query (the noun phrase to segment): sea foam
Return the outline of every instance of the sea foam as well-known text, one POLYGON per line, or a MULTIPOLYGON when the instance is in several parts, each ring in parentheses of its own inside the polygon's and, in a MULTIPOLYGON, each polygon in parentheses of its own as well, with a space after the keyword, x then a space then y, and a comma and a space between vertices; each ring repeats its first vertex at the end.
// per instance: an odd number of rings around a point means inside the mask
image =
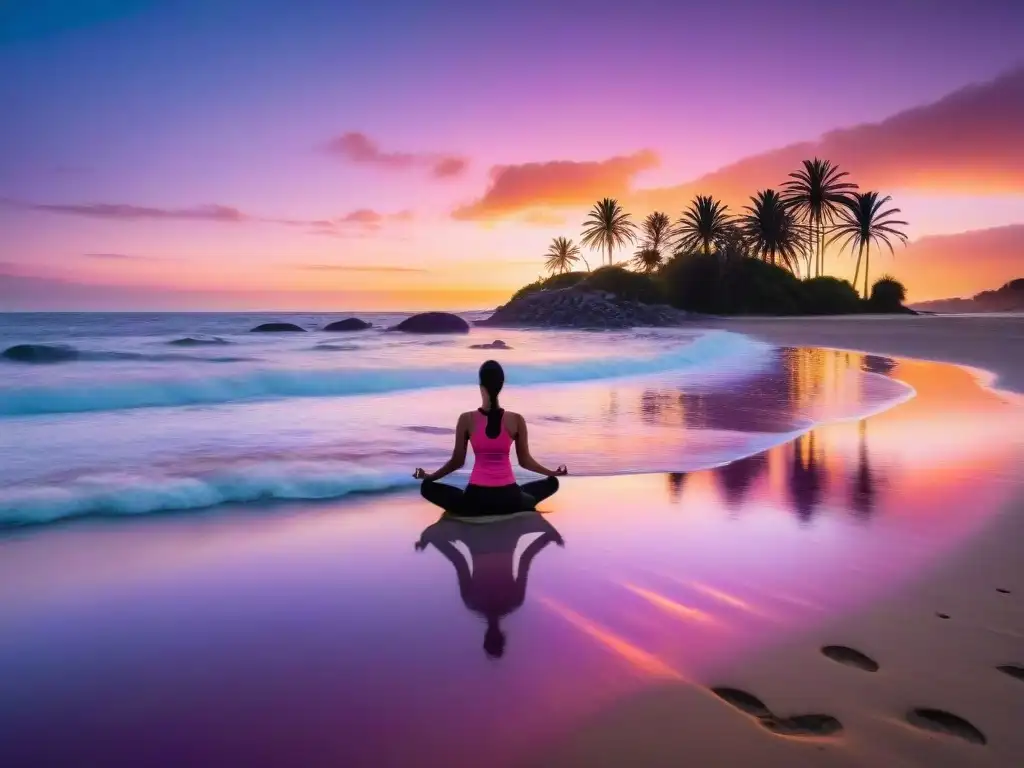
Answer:
MULTIPOLYGON (((236 374, 121 380, 78 381, 54 386, 14 387, 0 390, 0 416, 18 416, 228 403, 270 398, 364 395, 466 384, 476 374, 476 364, 463 363, 445 366, 408 368, 325 369, 313 370, 253 369, 236 374)), ((517 385, 567 383, 673 372, 717 379, 760 372, 771 361, 772 347, 743 335, 713 330, 684 345, 667 337, 665 345, 674 345, 668 352, 648 357, 612 357, 550 363, 507 363, 507 379, 517 385)))

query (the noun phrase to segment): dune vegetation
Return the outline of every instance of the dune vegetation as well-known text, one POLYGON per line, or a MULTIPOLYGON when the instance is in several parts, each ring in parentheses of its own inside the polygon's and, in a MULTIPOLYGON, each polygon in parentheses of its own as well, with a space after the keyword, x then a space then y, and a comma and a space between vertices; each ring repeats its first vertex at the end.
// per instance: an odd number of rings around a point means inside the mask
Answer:
POLYGON ((884 247, 893 253, 895 244, 908 242, 899 208, 891 206, 891 198, 874 191, 860 191, 845 172, 827 160, 808 159, 776 189, 758 190, 741 212, 732 212, 722 200, 699 194, 674 221, 666 212, 654 211, 637 223, 615 198, 598 200, 584 221, 579 245, 567 237, 555 238, 545 256, 545 268, 551 275, 519 290, 513 299, 538 291, 576 286, 605 291, 643 303, 668 303, 680 309, 711 314, 843 314, 861 312, 904 312, 905 288, 888 275, 870 283, 871 256, 884 247), (856 257, 854 282, 828 275, 829 259, 856 257), (598 252, 603 265, 592 272, 580 246, 598 252), (615 253, 627 252, 626 258, 616 264, 615 253))

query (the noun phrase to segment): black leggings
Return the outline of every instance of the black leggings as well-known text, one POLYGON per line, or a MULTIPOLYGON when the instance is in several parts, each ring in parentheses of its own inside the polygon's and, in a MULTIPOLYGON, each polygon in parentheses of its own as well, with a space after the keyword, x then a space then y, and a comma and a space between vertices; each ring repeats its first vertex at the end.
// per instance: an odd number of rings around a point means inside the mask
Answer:
POLYGON ((536 504, 550 497, 558 490, 559 484, 556 477, 548 478, 527 483, 521 486, 515 484, 491 487, 469 484, 465 490, 442 483, 429 480, 424 480, 421 486, 421 493, 425 499, 452 514, 460 516, 478 516, 507 514, 534 509, 536 504))

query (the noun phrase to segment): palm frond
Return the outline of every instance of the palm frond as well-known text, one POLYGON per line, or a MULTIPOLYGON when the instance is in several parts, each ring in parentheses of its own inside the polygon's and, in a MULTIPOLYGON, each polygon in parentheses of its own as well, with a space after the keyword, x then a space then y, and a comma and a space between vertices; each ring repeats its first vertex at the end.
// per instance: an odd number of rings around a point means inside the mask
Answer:
POLYGON ((728 206, 712 197, 698 195, 681 215, 671 234, 677 252, 700 249, 707 254, 711 253, 712 246, 724 235, 732 222, 732 218, 727 212, 728 206))
POLYGON ((594 250, 605 250, 609 255, 609 262, 614 249, 636 241, 636 226, 631 220, 631 215, 623 210, 616 199, 604 198, 596 204, 587 216, 583 224, 582 244, 594 250))

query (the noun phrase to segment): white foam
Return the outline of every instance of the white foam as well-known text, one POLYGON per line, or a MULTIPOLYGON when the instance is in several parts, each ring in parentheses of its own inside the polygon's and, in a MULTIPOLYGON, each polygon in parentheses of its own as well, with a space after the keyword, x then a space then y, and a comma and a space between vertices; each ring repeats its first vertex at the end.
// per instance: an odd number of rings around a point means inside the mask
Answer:
MULTIPOLYGON (((0 417, 214 404, 270 398, 344 396, 450 386, 464 383, 476 373, 476 363, 435 367, 307 370, 264 369, 229 375, 127 380, 76 381, 54 386, 19 387, 0 389, 0 417)), ((518 385, 578 382, 676 371, 710 377, 751 374, 760 370, 771 360, 771 346, 742 335, 723 331, 712 331, 662 354, 646 357, 617 356, 555 363, 507 364, 506 377, 518 385)))

